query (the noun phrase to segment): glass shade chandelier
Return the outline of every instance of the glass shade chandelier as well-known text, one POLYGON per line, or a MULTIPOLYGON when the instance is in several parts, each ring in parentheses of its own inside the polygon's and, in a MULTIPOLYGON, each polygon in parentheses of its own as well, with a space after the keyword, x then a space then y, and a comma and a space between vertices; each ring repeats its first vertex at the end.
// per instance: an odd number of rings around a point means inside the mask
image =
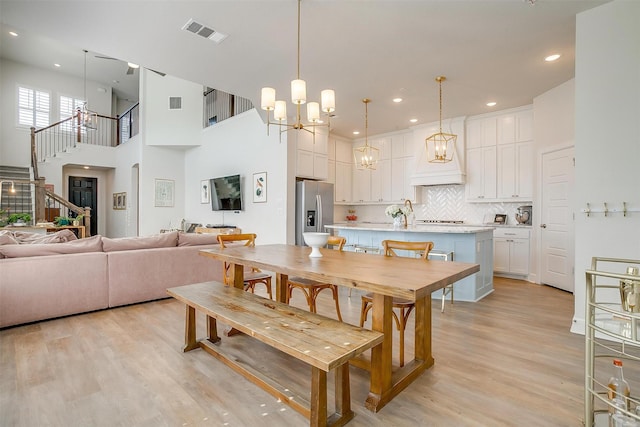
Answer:
POLYGON ((434 79, 439 83, 439 109, 440 113, 439 126, 439 132, 431 135, 425 139, 426 144, 427 156, 428 162, 435 163, 444 163, 452 161, 455 150, 455 144, 457 139, 457 135, 442 132, 442 82, 447 78, 444 76, 439 76, 434 79))
POLYGON ((296 108, 296 115, 294 123, 286 123, 287 116, 286 105, 286 101, 282 100, 276 100, 276 92, 274 88, 270 87, 263 87, 261 91, 261 108, 267 111, 267 133, 269 136, 269 127, 272 125, 278 125, 280 132, 280 141, 282 133, 293 129, 300 130, 304 130, 312 134, 315 142, 315 128, 321 126, 330 126, 330 114, 335 111, 335 95, 334 90, 330 89, 321 90, 321 105, 317 102, 306 102, 306 82, 300 78, 300 6, 301 0, 298 0, 297 29, 297 75, 296 79, 291 81, 291 99, 296 108), (303 124, 301 120, 301 105, 307 103, 307 124, 303 124), (320 110, 327 115, 327 124, 323 123, 320 119, 320 110), (273 111, 273 117, 276 122, 272 122, 270 118, 271 111, 273 111))
POLYGON ((87 63, 87 55, 88 51, 84 49, 84 94, 83 96, 84 100, 82 108, 78 110, 78 119, 75 126, 84 128, 88 130, 93 130, 97 129, 97 113, 89 110, 88 106, 87 95, 86 97, 87 89, 86 71, 87 63))
POLYGON ((365 145, 353 148, 354 158, 354 162, 358 170, 364 170, 366 169, 375 170, 379 160, 379 149, 368 144, 368 104, 372 101, 367 98, 362 100, 365 106, 365 145))

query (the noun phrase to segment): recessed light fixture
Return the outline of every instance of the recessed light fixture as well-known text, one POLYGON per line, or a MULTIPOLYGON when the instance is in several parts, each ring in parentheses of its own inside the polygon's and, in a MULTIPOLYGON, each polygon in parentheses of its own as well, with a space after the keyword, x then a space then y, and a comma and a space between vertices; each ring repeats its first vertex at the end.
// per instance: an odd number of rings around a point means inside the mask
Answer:
POLYGON ((411 123, 416 123, 418 120, 419 119, 413 118, 409 120, 411 123))
POLYGON ((19 34, 13 31, 9 31, 9 34, 12 36, 17 37, 18 35, 19 34))
POLYGON ((493 101, 489 102, 488 102, 485 104, 489 107, 493 107, 496 106, 497 103, 493 101))
POLYGON ((127 63, 130 68, 137 69, 139 68, 139 65, 131 62, 129 62, 127 63))
POLYGON ((61 65, 57 63, 54 63, 54 66, 58 68, 62 66, 61 65))
POLYGON ((91 168, 89 166, 85 166, 84 165, 83 169, 87 170, 91 168))
POLYGON ((358 131, 353 131, 354 136, 355 135, 359 135, 361 133, 358 131))
POLYGON ((117 84, 120 82, 117 80, 113 80, 113 83, 117 84))
POLYGON ((545 61, 550 62, 551 62, 555 61, 560 58, 561 55, 559 54, 553 54, 546 57, 545 56, 545 61))
POLYGON ((403 101, 403 99, 398 97, 399 98, 394 98, 393 101, 395 103, 399 103, 403 101))

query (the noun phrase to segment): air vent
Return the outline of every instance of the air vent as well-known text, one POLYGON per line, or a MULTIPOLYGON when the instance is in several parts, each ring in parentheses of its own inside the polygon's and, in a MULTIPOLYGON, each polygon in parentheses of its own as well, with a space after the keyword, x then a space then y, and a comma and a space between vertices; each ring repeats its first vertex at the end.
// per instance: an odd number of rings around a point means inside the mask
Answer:
POLYGON ((197 22, 191 18, 182 28, 184 30, 213 41, 218 44, 224 40, 227 36, 227 35, 216 31, 212 28, 203 23, 197 22))
POLYGON ((181 104, 182 98, 180 97, 169 97, 169 109, 172 110, 181 110, 181 104))

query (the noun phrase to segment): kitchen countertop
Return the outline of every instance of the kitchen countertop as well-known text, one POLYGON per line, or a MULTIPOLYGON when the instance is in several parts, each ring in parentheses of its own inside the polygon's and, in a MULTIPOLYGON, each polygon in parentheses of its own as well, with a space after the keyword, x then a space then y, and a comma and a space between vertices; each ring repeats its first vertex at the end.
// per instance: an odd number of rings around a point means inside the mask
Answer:
POLYGON ((422 233, 443 233, 454 234, 477 233, 491 231, 496 227, 492 226, 474 226, 462 224, 418 224, 404 228, 394 228, 393 224, 389 223, 375 223, 358 222, 354 223, 338 223, 324 226, 328 229, 356 230, 369 231, 407 232, 422 233))

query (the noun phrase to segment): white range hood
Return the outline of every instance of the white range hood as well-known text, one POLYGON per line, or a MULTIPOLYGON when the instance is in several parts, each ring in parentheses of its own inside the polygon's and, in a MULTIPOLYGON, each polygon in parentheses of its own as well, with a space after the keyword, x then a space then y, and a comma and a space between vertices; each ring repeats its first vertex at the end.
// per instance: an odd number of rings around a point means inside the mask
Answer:
POLYGON ((465 134, 464 129, 465 117, 460 117, 454 119, 444 120, 442 124, 443 132, 450 133, 457 135, 456 151, 451 162, 445 163, 429 163, 427 157, 425 139, 432 134, 439 132, 439 122, 433 123, 412 128, 413 130, 416 152, 415 157, 416 161, 415 170, 411 177, 410 184, 414 186, 425 186, 461 184, 465 184, 465 134))

